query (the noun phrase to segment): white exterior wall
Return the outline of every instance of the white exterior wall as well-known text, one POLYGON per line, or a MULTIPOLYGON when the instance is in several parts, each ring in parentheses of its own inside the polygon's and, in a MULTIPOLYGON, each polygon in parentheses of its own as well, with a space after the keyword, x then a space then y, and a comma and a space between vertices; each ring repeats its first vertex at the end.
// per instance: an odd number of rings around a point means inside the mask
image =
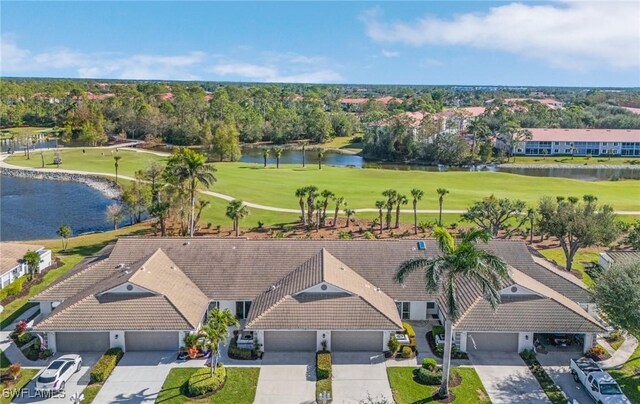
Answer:
POLYGON ((230 310, 232 314, 236 315, 236 301, 219 301, 219 309, 222 310, 228 309, 230 310))
POLYGON ((584 340, 583 353, 585 353, 594 346, 596 341, 596 336, 593 334, 589 333, 584 335, 584 340))
POLYGON ((110 336, 110 348, 121 348, 122 350, 126 352, 125 339, 125 335, 124 331, 111 331, 109 332, 110 336))
POLYGON ((606 252, 603 252, 599 254, 599 266, 606 270, 607 269, 613 264, 613 260, 608 256, 606 252))
POLYGON ((458 347, 461 352, 466 352, 467 346, 467 332, 461 332, 460 334, 459 345, 458 347))
POLYGON ((37 252, 40 254, 41 261, 39 267, 39 272, 40 272, 50 266, 52 262, 52 255, 51 250, 48 250, 44 249, 37 252))
POLYGON ((391 331, 383 331, 383 343, 382 350, 383 352, 388 350, 388 344, 391 337, 391 331))
POLYGON ((193 332, 179 331, 178 335, 179 339, 179 346, 180 348, 185 347, 184 340, 185 336, 188 334, 192 333, 193 332))
POLYGON ((531 332, 521 332, 519 333, 518 344, 518 352, 522 352, 525 350, 531 350, 534 348, 533 339, 534 341, 533 333, 531 332))
MULTIPOLYGON (((599 155, 608 155, 611 149, 613 156, 620 156, 622 152, 622 142, 599 142, 596 140, 586 139, 585 140, 573 142, 557 141, 551 141, 551 151, 549 155, 572 155, 572 149, 576 143, 590 142, 594 142, 598 143, 599 155)), ((513 146, 513 154, 525 154, 526 148, 526 142, 521 142, 513 146)), ((584 156, 585 154, 576 150, 575 155, 578 156, 584 156)), ((593 138, 597 139, 597 134, 593 138)), ((629 142, 634 143, 631 139, 629 142)))
POLYGON ((149 293, 150 291, 146 289, 133 284, 127 282, 105 292, 103 292, 103 294, 110 293, 118 293, 122 294, 133 293, 149 293), (131 290, 126 289, 130 286, 131 290))
POLYGON ((346 291, 344 290, 327 283, 324 282, 322 283, 314 286, 310 288, 304 290, 298 293, 345 293, 346 291), (326 286, 326 287, 323 291, 322 286, 326 286))
POLYGON ((427 302, 425 301, 410 301, 410 320, 426 320, 427 302))
MULTIPOLYGON (((27 265, 20 263, 10 270, 4 273, 0 278, 0 290, 6 287, 12 283, 18 278, 26 274, 27 270, 27 265)), ((52 259, 51 250, 42 249, 37 251, 40 256, 40 262, 38 272, 40 272, 45 269, 51 265, 52 259)))
POLYGON ((257 330, 259 331, 254 331, 254 338, 256 339, 258 346, 261 351, 263 351, 264 341, 264 331, 262 330, 257 330))
POLYGON ((56 343, 56 339, 55 332, 47 332, 46 335, 47 344, 47 348, 51 350, 52 352, 56 352, 57 350, 56 343))
POLYGON ((49 302, 41 302, 39 303, 40 313, 43 315, 49 314, 53 309, 52 304, 54 302, 49 302))
POLYGON ((331 331, 329 330, 318 330, 316 336, 316 342, 317 340, 316 348, 317 352, 322 350, 322 341, 325 340, 327 341, 327 350, 331 352, 331 331))
POLYGON ((500 291, 500 294, 504 296, 506 295, 507 296, 512 295, 510 296, 519 295, 537 295, 537 294, 528 289, 525 288, 519 285, 513 285, 505 288, 500 291))

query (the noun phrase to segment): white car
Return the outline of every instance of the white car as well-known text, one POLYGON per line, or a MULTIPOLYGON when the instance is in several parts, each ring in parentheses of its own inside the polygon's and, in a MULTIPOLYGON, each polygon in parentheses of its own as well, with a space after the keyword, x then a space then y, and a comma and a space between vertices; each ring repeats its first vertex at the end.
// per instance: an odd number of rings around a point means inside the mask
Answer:
POLYGON ((70 377, 81 369, 82 363, 82 358, 78 355, 73 354, 71 355, 64 355, 50 363, 50 365, 37 377, 35 387, 37 391, 51 393, 63 391, 66 383, 70 377))

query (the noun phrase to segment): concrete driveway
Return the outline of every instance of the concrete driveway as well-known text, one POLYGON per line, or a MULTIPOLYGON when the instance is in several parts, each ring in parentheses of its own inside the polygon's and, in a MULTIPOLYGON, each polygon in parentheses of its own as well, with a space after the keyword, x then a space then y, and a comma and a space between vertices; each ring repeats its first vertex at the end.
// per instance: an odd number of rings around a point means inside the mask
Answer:
POLYGON ((571 374, 569 365, 571 358, 576 359, 582 356, 582 352, 551 352, 547 354, 538 354, 537 359, 556 384, 561 388, 570 400, 577 400, 577 402, 587 404, 592 403, 593 401, 583 385, 575 382, 571 374))
POLYGON ((493 404, 531 403, 529 404, 550 403, 544 392, 537 381, 524 362, 517 353, 481 352, 473 352, 469 356, 493 404))
POLYGON ((292 404, 315 403, 315 352, 266 352, 263 357, 254 404, 292 404))
POLYGON ((359 403, 364 400, 369 396, 375 399, 379 399, 386 398, 388 401, 393 399, 391 390, 388 379, 384 357, 381 357, 379 352, 332 352, 333 367, 332 365, 333 374, 332 387, 334 404, 353 403, 359 403))
MULTIPOLYGON (((15 398, 12 402, 17 403, 33 403, 35 402, 44 404, 69 402, 69 397, 75 393, 82 392, 89 382, 89 372, 91 367, 100 357, 103 353, 85 353, 81 354, 83 364, 80 371, 76 373, 66 382, 64 395, 57 395, 49 397, 43 397, 35 393, 35 380, 39 374, 31 381, 26 386, 23 394, 15 398)), ((65 353, 59 353, 56 357, 62 356, 65 353)))
POLYGON ((176 358, 176 351, 170 352, 126 352, 123 357, 103 386, 93 402, 97 403, 153 403, 157 396, 176 358))

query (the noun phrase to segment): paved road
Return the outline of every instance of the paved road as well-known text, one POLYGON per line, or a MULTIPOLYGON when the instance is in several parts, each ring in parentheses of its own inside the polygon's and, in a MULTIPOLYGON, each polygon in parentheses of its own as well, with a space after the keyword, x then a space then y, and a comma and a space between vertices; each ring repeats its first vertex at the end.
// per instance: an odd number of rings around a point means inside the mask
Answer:
POLYGON ((254 404, 308 404, 315 403, 315 352, 268 352, 264 354, 259 377, 254 404))
POLYGON ((582 356, 582 352, 550 352, 547 354, 538 354, 537 358, 543 367, 554 381, 564 392, 570 400, 576 400, 581 404, 589 404, 593 402, 583 385, 575 382, 571 374, 569 365, 571 358, 576 359, 582 356))

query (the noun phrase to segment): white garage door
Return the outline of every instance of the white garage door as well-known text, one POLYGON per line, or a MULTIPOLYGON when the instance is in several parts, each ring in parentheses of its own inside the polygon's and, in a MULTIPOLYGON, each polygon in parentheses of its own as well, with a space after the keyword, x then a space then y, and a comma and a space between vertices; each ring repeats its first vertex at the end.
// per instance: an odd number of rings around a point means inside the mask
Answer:
POLYGON ((379 352, 383 350, 383 333, 380 331, 331 331, 331 351, 370 351, 379 352))
POLYGON ((480 351, 518 352, 518 333, 491 333, 469 332, 467 334, 467 352, 480 351))
POLYGON ((126 351, 176 351, 178 348, 178 333, 174 331, 175 332, 135 332, 127 331, 125 334, 125 345, 126 351))
POLYGON ((264 331, 264 348, 265 352, 284 351, 316 351, 316 331, 264 331))
POLYGON ((58 352, 104 352, 109 349, 110 345, 108 332, 56 332, 56 348, 58 352))

